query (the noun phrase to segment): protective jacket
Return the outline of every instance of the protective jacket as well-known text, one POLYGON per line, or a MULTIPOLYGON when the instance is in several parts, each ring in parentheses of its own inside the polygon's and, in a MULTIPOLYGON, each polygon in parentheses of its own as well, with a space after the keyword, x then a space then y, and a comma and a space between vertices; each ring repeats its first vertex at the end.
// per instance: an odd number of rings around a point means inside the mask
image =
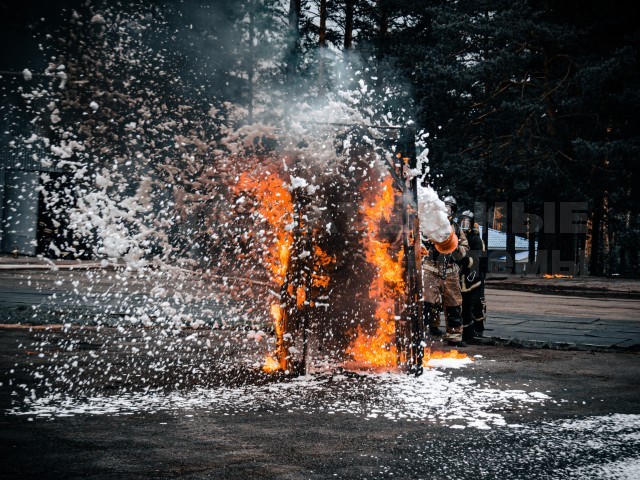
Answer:
POLYGON ((461 269, 461 291, 464 293, 481 287, 483 278, 485 273, 481 268, 481 260, 486 254, 485 246, 478 229, 474 226, 466 236, 468 243, 467 256, 460 261, 461 269))
POLYGON ((452 271, 452 267, 457 267, 467 254, 469 247, 466 235, 461 229, 458 223, 454 221, 452 224, 454 228, 454 232, 458 238, 458 246, 451 254, 443 254, 437 251, 433 242, 427 238, 423 238, 422 245, 422 258, 423 266, 427 266, 430 271, 434 268, 438 269, 437 273, 443 276, 452 271))
POLYGON ((457 223, 453 221, 454 232, 458 238, 458 246, 451 254, 443 254, 437 251, 433 242, 426 238, 422 242, 423 297, 428 303, 438 303, 437 298, 440 294, 444 296, 444 305, 448 306, 461 305, 460 288, 456 286, 451 286, 446 289, 444 285, 440 285, 441 281, 447 279, 455 279, 454 283, 458 283, 458 279, 460 268, 459 264, 466 255, 469 247, 466 236, 457 223), (434 291, 435 288, 439 293, 434 291))

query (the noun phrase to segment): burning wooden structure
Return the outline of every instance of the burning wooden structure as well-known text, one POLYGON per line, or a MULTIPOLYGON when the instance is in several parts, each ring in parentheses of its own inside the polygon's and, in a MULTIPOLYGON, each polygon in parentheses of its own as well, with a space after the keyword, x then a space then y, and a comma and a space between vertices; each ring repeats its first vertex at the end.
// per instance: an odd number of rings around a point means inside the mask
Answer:
POLYGON ((275 350, 265 364, 265 369, 304 375, 310 366, 310 340, 324 331, 348 358, 363 366, 401 369, 418 374, 422 371, 423 343, 419 224, 418 219, 415 133, 411 128, 367 127, 383 133, 380 147, 393 154, 376 156, 367 145, 351 147, 342 180, 312 185, 300 177, 295 155, 282 155, 262 160, 253 172, 241 174, 235 186, 236 193, 253 197, 258 213, 268 224, 270 234, 258 229, 255 235, 266 239, 263 260, 273 284, 271 310, 276 341, 275 350))

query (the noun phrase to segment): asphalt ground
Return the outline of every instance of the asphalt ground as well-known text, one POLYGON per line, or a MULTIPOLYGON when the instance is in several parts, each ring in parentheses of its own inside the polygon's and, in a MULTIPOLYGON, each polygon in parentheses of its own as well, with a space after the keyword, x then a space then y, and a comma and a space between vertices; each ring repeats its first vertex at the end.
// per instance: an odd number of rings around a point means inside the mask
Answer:
MULTIPOLYGON (((538 293, 519 288, 488 288, 488 341, 463 350, 470 360, 434 365, 418 378, 399 372, 373 372, 318 360, 311 375, 294 377, 264 374, 259 368, 270 339, 249 329, 168 330, 150 327, 81 323, 102 308, 114 317, 125 297, 118 292, 118 275, 100 275, 85 285, 79 271, 58 265, 58 269, 0 270, 0 324, 0 478, 196 479, 205 478, 346 478, 513 479, 640 478, 640 358, 636 348, 607 340, 592 344, 586 328, 636 325, 634 295, 628 285, 609 286, 612 295, 575 295, 538 293), (78 298, 86 298, 85 310, 76 311, 78 298), (531 325, 546 325, 544 330, 532 331, 531 325)), ((212 307, 195 297, 203 285, 187 281, 180 285, 183 295, 194 294, 193 308, 212 307)), ((143 280, 128 279, 128 300, 148 297, 143 280)), ((433 341, 433 350, 450 350, 433 341)))
POLYGON ((513 479, 636 478, 640 470, 640 388, 638 380, 639 354, 520 348, 476 345, 466 350, 474 361, 459 368, 431 367, 419 379, 400 372, 375 373, 328 366, 306 377, 291 378, 263 374, 253 363, 259 347, 246 345, 247 333, 234 331, 184 333, 167 339, 160 331, 50 327, 46 329, 8 328, 0 329, 0 406, 3 412, 0 421, 0 478, 23 479, 263 479, 391 478, 458 479, 513 479))

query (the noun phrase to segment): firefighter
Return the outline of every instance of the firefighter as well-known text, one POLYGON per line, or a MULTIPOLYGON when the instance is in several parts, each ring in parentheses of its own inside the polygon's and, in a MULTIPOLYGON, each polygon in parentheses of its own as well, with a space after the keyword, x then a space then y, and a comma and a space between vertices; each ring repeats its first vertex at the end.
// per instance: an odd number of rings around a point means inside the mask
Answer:
POLYGON ((423 279, 424 323, 431 336, 443 336, 443 332, 439 329, 440 321, 440 312, 444 309, 446 326, 446 333, 443 338, 452 346, 464 347, 462 340, 463 323, 462 318, 462 300, 459 277, 459 262, 465 257, 468 246, 465 234, 454 219, 457 208, 457 204, 454 197, 448 196, 443 199, 447 210, 450 224, 458 241, 456 248, 448 253, 440 253, 438 244, 424 236, 422 240, 422 263, 423 279))
POLYGON ((486 252, 485 245, 481 237, 478 225, 474 223, 474 214, 470 210, 466 210, 461 213, 459 220, 461 230, 465 233, 469 247, 466 257, 461 260, 460 280, 461 284, 463 329, 462 340, 467 343, 473 342, 475 337, 481 337, 484 330, 485 317, 484 284, 486 270, 482 267, 486 252))

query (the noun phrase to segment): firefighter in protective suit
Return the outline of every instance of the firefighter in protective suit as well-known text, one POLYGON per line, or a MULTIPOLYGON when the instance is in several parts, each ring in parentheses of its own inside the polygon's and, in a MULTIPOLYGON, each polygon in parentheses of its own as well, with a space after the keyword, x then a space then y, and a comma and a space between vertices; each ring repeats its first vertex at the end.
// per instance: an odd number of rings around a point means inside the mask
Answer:
POLYGON ((462 315, 462 299, 459 276, 460 268, 458 264, 466 255, 468 245, 465 233, 460 228, 453 218, 458 207, 454 197, 448 196, 443 199, 447 209, 450 223, 458 240, 458 245, 452 252, 444 254, 439 251, 435 243, 426 237, 422 239, 422 258, 424 317, 425 328, 433 336, 442 336, 442 332, 439 327, 440 323, 440 312, 444 309, 446 325, 446 334, 444 338, 450 345, 462 347, 466 345, 462 341, 463 324, 462 315))
POLYGON ((460 273, 461 289, 463 302, 462 306, 463 328, 462 340, 467 343, 473 342, 475 337, 481 337, 484 330, 485 314, 484 291, 484 279, 487 271, 483 268, 486 251, 485 246, 480 234, 478 225, 474 223, 474 213, 466 209, 459 217, 461 230, 465 233, 469 247, 466 257, 461 260, 461 269, 460 273))

